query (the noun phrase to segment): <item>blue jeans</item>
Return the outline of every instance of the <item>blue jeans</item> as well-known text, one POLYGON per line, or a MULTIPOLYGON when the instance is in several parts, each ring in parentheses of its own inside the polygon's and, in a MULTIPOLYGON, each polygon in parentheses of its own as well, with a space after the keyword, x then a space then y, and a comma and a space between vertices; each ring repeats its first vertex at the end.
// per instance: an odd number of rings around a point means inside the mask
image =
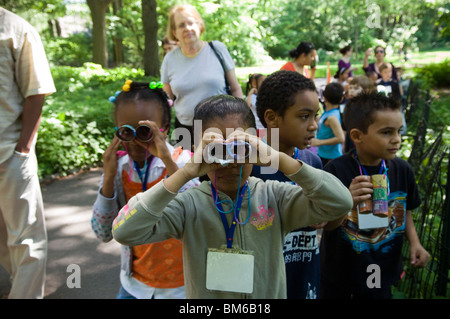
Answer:
POLYGON ((121 286, 119 291, 116 297, 116 299, 138 299, 132 295, 121 286))

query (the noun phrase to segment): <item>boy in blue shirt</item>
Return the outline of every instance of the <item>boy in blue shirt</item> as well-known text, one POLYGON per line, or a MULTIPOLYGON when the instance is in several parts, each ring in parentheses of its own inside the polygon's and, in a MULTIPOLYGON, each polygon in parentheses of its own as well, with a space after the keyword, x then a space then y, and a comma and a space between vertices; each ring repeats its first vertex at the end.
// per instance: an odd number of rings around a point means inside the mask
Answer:
POLYGON ((325 231, 321 241, 321 298, 350 299, 391 299, 391 286, 398 281, 403 270, 402 261, 403 238, 405 234, 410 244, 410 263, 417 267, 425 267, 430 257, 428 253, 422 246, 416 232, 411 212, 421 204, 412 168, 406 161, 396 157, 396 153, 401 145, 402 114, 398 101, 376 93, 364 93, 348 101, 344 113, 344 123, 355 146, 351 151, 327 164, 324 169, 339 178, 343 184, 349 188, 353 198, 354 206, 344 219, 336 221, 339 227, 331 231, 325 231), (362 227, 361 220, 366 217, 362 215, 361 202, 373 199, 374 187, 369 176, 373 175, 383 175, 387 180, 387 216, 378 218, 388 218, 384 221, 386 226, 362 227), (375 282, 371 282, 374 269, 378 272, 375 282))
POLYGON ((340 83, 335 82, 327 84, 323 94, 325 109, 319 120, 318 127, 317 138, 312 141, 312 146, 318 146, 318 154, 322 161, 323 166, 331 160, 340 156, 343 154, 342 148, 342 144, 345 140, 345 136, 342 127, 340 111, 339 107, 344 98, 344 89, 340 83))

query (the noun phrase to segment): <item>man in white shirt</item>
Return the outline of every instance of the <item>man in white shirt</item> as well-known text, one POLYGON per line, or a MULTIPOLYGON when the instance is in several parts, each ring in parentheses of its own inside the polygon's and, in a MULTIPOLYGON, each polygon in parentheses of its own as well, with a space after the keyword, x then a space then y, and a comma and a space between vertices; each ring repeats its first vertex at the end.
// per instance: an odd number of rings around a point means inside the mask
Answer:
POLYGON ((42 197, 37 171, 37 161, 35 153, 35 143, 45 96, 56 92, 44 49, 38 33, 29 23, 13 13, 0 7, 0 264, 10 273, 12 282, 9 298, 43 298, 47 255, 47 238, 42 197))

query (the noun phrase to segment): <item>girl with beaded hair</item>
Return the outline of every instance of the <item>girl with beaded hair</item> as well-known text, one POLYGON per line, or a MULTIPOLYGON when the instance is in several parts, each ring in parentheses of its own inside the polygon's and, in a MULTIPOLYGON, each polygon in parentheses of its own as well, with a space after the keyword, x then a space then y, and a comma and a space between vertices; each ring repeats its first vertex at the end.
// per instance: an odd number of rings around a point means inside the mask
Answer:
MULTIPOLYGON (((106 243, 112 239, 112 223, 119 211, 133 196, 150 188, 168 175, 172 174, 191 159, 191 151, 182 151, 181 147, 175 149, 167 142, 166 137, 169 131, 171 117, 170 102, 161 82, 143 83, 128 80, 119 93, 109 99, 114 105, 114 118, 116 126, 116 133, 111 143, 103 154, 103 173, 97 197, 93 207, 91 226, 97 237, 106 243), (118 150, 122 144, 124 151, 118 150)), ((169 239, 160 243, 136 246, 122 246, 121 253, 120 289, 117 299, 144 299, 185 298, 182 252, 182 243, 175 239, 169 239)), ((180 191, 198 184, 198 180, 191 180, 180 191)))

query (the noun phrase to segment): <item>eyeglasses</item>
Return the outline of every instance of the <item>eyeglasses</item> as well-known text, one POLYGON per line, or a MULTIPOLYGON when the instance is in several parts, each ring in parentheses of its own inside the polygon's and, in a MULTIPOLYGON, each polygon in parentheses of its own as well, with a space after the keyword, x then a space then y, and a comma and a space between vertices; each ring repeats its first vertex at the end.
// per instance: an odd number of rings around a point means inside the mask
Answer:
POLYGON ((139 141, 144 142, 148 142, 152 140, 153 138, 153 133, 150 127, 146 125, 139 125, 136 129, 130 125, 127 124, 120 127, 121 128, 115 127, 116 131, 116 136, 121 140, 126 142, 130 142, 136 139, 139 141))
POLYGON ((383 53, 386 51, 384 50, 375 50, 376 55, 378 53, 383 53))

